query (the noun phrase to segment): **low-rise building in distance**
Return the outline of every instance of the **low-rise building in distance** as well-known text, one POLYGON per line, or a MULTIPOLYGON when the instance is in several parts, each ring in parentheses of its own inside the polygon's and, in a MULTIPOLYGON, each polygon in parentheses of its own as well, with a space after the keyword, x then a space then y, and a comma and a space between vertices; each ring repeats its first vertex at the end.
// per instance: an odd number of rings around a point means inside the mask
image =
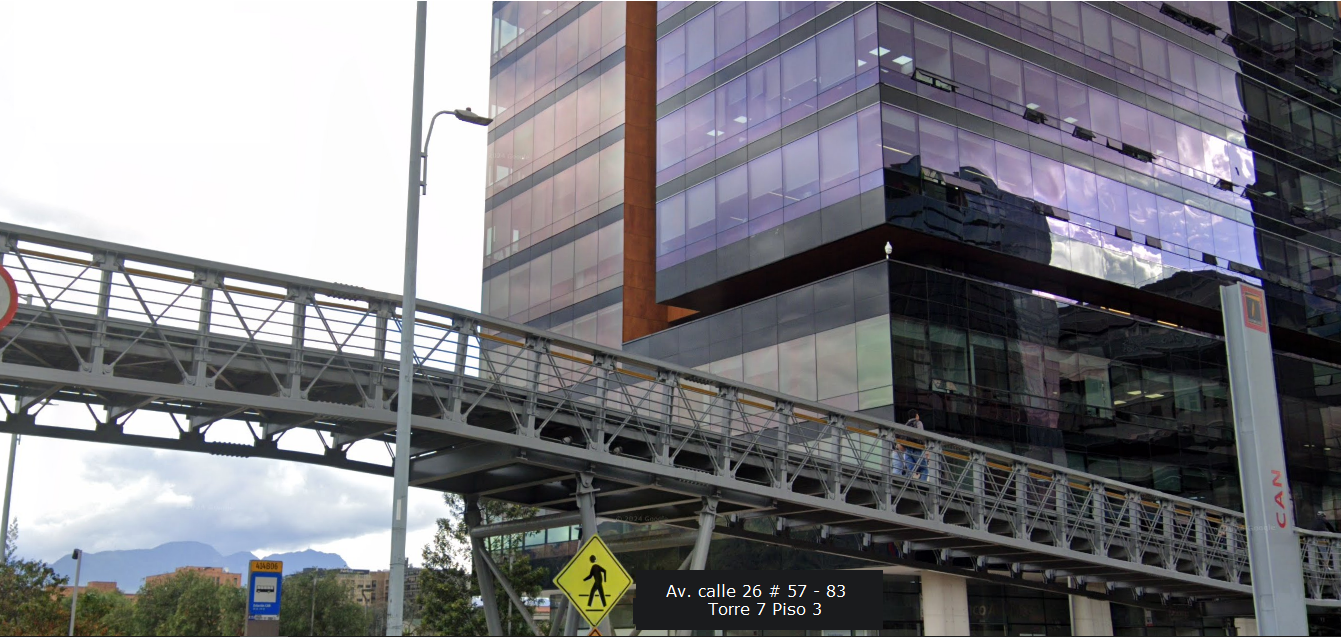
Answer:
POLYGON ((228 572, 226 568, 216 567, 184 566, 176 568, 173 572, 147 576, 145 580, 145 586, 152 586, 184 573, 189 572, 194 572, 207 579, 212 579, 215 583, 242 587, 241 574, 228 572))

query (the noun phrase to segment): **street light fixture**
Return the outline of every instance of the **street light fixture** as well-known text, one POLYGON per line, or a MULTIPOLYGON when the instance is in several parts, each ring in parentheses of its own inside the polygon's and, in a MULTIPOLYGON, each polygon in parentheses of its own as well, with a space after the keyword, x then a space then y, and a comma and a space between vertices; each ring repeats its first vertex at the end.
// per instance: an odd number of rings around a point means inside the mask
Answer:
POLYGON ((468 106, 466 109, 457 109, 453 111, 438 111, 430 121, 430 125, 420 155, 421 170, 419 183, 421 195, 426 195, 426 184, 428 164, 428 148, 437 118, 443 115, 452 115, 462 122, 483 126, 489 126, 494 119, 475 114, 468 106))
MULTIPOLYGON (((403 630, 404 590, 409 463, 413 391, 414 340, 419 212, 419 199, 425 190, 427 138, 421 143, 423 107, 424 66, 427 1, 417 1, 416 31, 406 232, 399 373, 397 396, 396 445, 393 469, 393 518, 388 598, 387 636, 400 636, 403 630)), ((486 125, 493 121, 465 109, 450 112, 460 120, 475 124, 486 125)), ((466 347, 464 337, 457 347, 466 347)))
POLYGON ((475 113, 468 107, 465 110, 459 109, 452 112, 459 120, 469 123, 486 126, 492 123, 493 119, 488 117, 482 116, 475 113))

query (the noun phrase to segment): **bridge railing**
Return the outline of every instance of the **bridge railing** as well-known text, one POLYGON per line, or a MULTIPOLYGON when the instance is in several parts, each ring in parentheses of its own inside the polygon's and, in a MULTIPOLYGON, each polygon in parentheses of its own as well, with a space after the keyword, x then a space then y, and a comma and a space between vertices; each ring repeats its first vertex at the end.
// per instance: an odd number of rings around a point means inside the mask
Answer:
MULTIPOLYGON (((505 406, 511 431, 613 454, 757 483, 940 525, 1110 560, 1240 585, 1248 576, 1244 517, 1237 512, 882 420, 445 305, 420 302, 415 342, 417 398, 433 416, 470 420, 472 411, 485 403, 505 406)), ((19 316, 0 336, 0 361, 207 387, 222 390, 389 410, 393 406, 399 337, 399 297, 356 287, 294 277, 0 223, 5 266, 15 278, 21 300, 19 316)), ((1338 599, 1338 535, 1299 533, 1311 599, 1338 599)), ((265 437, 302 425, 328 432, 331 445, 343 445, 387 431, 371 427, 352 434, 337 423, 238 409, 195 417, 192 428, 231 418, 263 421, 265 437)))
POLYGON ((1139 488, 932 433, 866 417, 705 374, 492 322, 479 358, 480 378, 497 384, 489 389, 500 398, 512 391, 526 407, 517 414, 517 429, 542 437, 566 435, 570 428, 551 434, 554 413, 590 416, 594 426, 567 440, 580 445, 610 448, 609 435, 623 442, 617 452, 679 467, 682 455, 693 457, 687 464, 702 471, 777 486, 1014 539, 1045 544, 1240 584, 1247 574, 1246 545, 1242 516, 1235 512, 1139 488))
POLYGON ((1306 584, 1306 595, 1309 600, 1341 600, 1341 535, 1334 533, 1326 533, 1298 530, 1306 584))

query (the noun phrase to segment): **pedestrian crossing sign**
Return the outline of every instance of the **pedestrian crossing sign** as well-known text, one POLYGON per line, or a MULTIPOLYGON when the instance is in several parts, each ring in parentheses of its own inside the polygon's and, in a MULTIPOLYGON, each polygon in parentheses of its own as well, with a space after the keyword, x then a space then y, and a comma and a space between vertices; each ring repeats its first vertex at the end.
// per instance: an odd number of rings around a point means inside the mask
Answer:
POLYGON ((570 608, 577 610, 590 626, 597 627, 632 584, 633 580, 599 536, 594 536, 583 544, 576 554, 554 579, 555 584, 568 598, 570 608))

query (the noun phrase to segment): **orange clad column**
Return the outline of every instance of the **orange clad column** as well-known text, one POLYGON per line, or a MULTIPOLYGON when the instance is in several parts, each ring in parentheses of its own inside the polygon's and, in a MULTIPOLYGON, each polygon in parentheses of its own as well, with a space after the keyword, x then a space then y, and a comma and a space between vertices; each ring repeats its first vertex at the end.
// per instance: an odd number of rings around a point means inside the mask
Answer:
POLYGON ((626 34, 624 220, 623 341, 627 342, 667 328, 671 319, 685 315, 685 311, 657 304, 655 300, 656 254, 655 179, 656 127, 656 2, 628 2, 626 11, 627 29, 626 34))

